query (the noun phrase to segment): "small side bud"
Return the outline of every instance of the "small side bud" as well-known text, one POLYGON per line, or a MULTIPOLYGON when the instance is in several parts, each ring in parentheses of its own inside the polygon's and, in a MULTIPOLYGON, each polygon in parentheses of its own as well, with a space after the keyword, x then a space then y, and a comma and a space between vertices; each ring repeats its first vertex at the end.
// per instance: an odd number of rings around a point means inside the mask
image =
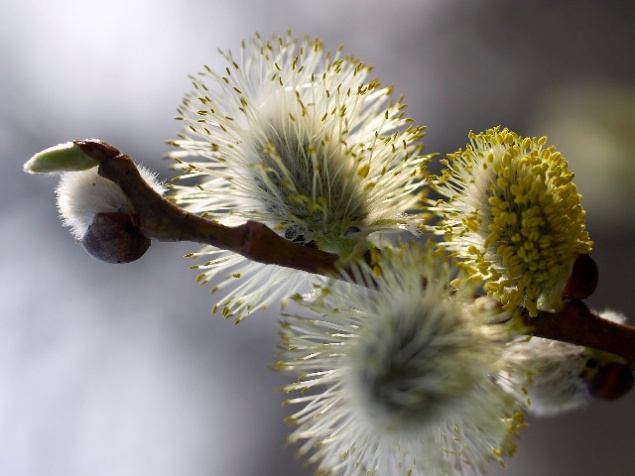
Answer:
MULTIPOLYGON (((632 369, 625 363, 614 360, 616 356, 595 350, 594 352, 596 359, 600 363, 598 371, 589 382, 589 392, 590 396, 596 399, 611 401, 619 399, 629 393, 635 383, 635 379, 632 369)), ((618 312, 607 309, 596 313, 602 318, 620 324, 624 324, 627 320, 626 316, 618 312)))
POLYGON ((92 158, 83 151, 82 148, 73 142, 67 142, 46 149, 36 154, 24 164, 24 171, 28 173, 57 173, 86 170, 99 165, 99 162, 92 158))
POLYGON ((591 396, 597 399, 611 401, 619 399, 629 393, 633 386, 635 380, 632 371, 627 364, 616 362, 611 362, 597 370, 597 374, 593 377, 589 383, 589 392, 591 396))
POLYGON ((597 265, 591 256, 587 254, 580 254, 577 258, 573 266, 572 272, 563 291, 563 298, 584 299, 592 295, 596 288, 598 283, 598 269, 597 265))
POLYGON ((590 375, 594 373, 597 365, 592 358, 591 354, 586 348, 565 343, 532 336, 530 340, 519 339, 508 347, 504 355, 504 360, 510 363, 516 371, 500 381, 503 388, 520 399, 527 398, 529 404, 528 411, 538 416, 550 416, 580 408, 588 403, 588 383, 590 375))
POLYGON ((126 263, 134 261, 143 256, 150 246, 151 242, 147 237, 142 234, 137 225, 134 215, 126 213, 97 213, 80 242, 86 251, 94 258, 109 263, 126 263))

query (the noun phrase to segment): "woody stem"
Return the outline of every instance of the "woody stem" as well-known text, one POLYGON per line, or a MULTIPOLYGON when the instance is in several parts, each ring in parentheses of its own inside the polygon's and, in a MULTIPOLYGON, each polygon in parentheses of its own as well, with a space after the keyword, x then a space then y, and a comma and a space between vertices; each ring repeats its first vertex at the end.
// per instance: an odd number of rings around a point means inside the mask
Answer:
POLYGON ((121 154, 117 149, 99 140, 74 141, 85 153, 100 162, 98 174, 116 183, 128 197, 137 213, 140 231, 148 238, 166 242, 189 241, 211 245, 215 247, 238 253, 249 259, 262 263, 283 266, 317 274, 333 274, 337 272, 338 256, 291 242, 281 237, 263 224, 251 221, 235 227, 229 227, 186 211, 165 199, 143 180, 136 166, 129 156, 121 154))
MULTIPOLYGON (((74 141, 85 153, 100 163, 98 173, 117 184, 131 201, 137 213, 140 231, 148 238, 160 241, 188 241, 206 244, 222 249, 238 253, 251 260, 265 264, 276 265, 328 276, 336 276, 345 266, 336 255, 297 244, 283 238, 261 223, 250 221, 236 227, 229 227, 186 211, 165 199, 144 181, 131 158, 105 142, 95 139, 74 141)), ((524 312, 524 320, 532 335, 593 348, 614 354, 625 359, 631 368, 635 370, 635 327, 611 322, 601 318, 589 310, 578 298, 586 297, 575 293, 587 293, 584 283, 577 282, 569 303, 565 309, 557 313, 539 312, 537 316, 530 317, 524 312)), ((592 283, 588 289, 593 289, 596 284, 592 283)))

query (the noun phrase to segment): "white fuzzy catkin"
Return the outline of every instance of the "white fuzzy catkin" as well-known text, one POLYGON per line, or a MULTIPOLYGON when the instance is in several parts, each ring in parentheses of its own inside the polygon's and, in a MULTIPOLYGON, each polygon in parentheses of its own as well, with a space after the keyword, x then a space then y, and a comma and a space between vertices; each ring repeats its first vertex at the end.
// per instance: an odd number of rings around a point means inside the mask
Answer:
POLYGON ((309 453, 309 462, 316 463, 320 474, 371 475, 415 475, 482 474, 488 462, 514 454, 514 437, 523 424, 521 404, 497 385, 492 378, 500 371, 500 356, 506 344, 515 334, 504 311, 484 300, 473 301, 474 289, 467 286, 453 293, 449 285, 450 272, 449 264, 413 247, 396 253, 381 265, 381 274, 363 265, 354 274, 356 282, 374 283, 372 290, 345 283, 334 284, 303 305, 323 317, 287 316, 282 325, 283 352, 277 368, 299 374, 297 382, 286 387, 286 391, 296 393, 287 403, 303 406, 288 419, 295 428, 289 441, 301 443, 300 453, 309 453))
MULTIPOLYGON (((186 126, 174 144, 181 149, 171 154, 178 162, 184 178, 200 178, 199 186, 174 184, 173 197, 178 205, 230 226, 249 220, 263 223, 288 240, 325 251, 345 256, 376 241, 381 234, 404 230, 415 231, 418 223, 417 216, 406 214, 416 209, 421 199, 417 191, 425 179, 422 168, 428 160, 421 155, 423 130, 405 116, 405 107, 400 98, 392 97, 392 88, 383 86, 370 76, 371 67, 339 50, 330 53, 318 39, 296 40, 290 36, 265 38, 258 36, 244 43, 238 55, 223 53, 226 68, 217 72, 209 68, 192 78, 194 89, 186 95, 178 111, 186 126)), ((198 279, 202 284, 214 279, 217 290, 233 283, 238 287, 219 300, 215 309, 221 309, 224 316, 240 320, 256 309, 275 303, 294 292, 307 292, 313 277, 306 273, 253 262, 228 251, 205 247, 193 256, 204 259, 198 279)))

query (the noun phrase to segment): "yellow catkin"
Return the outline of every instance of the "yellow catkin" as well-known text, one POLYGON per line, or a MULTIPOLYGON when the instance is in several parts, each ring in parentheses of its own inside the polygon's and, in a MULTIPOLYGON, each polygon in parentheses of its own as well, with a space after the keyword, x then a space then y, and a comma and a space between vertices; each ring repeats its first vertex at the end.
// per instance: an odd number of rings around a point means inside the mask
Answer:
POLYGON ((447 235, 446 246, 455 251, 455 255, 463 260, 469 275, 481 275, 488 293, 500 299, 508 309, 524 305, 532 315, 536 315, 538 299, 545 298, 551 305, 559 299, 558 293, 565 284, 574 261, 578 255, 588 253, 592 246, 584 219, 585 214, 566 160, 551 146, 545 148, 546 138, 524 138, 509 130, 497 127, 481 133, 471 133, 466 148, 448 156, 445 162, 448 168, 437 183, 437 189, 446 199, 436 203, 436 210, 443 220, 438 229, 447 235))

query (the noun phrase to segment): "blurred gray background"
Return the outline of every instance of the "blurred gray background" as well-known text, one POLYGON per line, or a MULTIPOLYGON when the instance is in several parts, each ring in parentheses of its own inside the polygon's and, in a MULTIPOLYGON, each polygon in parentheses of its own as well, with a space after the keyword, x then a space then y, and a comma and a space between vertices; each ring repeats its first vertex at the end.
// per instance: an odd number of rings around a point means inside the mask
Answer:
MULTIPOLYGON (((275 360, 276 312, 258 314, 237 327, 209 313, 214 303, 206 287, 198 287, 183 255, 197 246, 154 244, 144 259, 130 265, 106 265, 89 258, 58 223, 53 198, 54 178, 23 175, 22 164, 33 154, 49 146, 77 138, 100 137, 170 178, 169 163, 161 159, 181 125, 172 119, 183 92, 190 86, 186 76, 205 65, 224 67, 215 49, 239 49, 240 40, 258 32, 320 36, 331 49, 344 42, 347 51, 376 66, 375 75, 405 95, 411 117, 428 126, 427 151, 446 153, 465 145, 467 132, 502 124, 524 135, 546 135, 569 158, 584 199, 601 274, 600 287, 590 303, 598 309, 610 306, 635 318, 635 159, 635 3, 624 1, 490 1, 323 0, 315 1, 111 0, 107 2, 60 0, 0 0, 0 158, 0 297, 0 476, 223 476, 312 475, 282 442, 286 433, 284 395, 273 391, 287 380, 267 368, 275 360)), ((492 475, 633 475, 635 394, 614 403, 596 403, 584 410, 550 419, 534 420, 522 434, 519 451, 506 470, 492 467, 492 475)))

